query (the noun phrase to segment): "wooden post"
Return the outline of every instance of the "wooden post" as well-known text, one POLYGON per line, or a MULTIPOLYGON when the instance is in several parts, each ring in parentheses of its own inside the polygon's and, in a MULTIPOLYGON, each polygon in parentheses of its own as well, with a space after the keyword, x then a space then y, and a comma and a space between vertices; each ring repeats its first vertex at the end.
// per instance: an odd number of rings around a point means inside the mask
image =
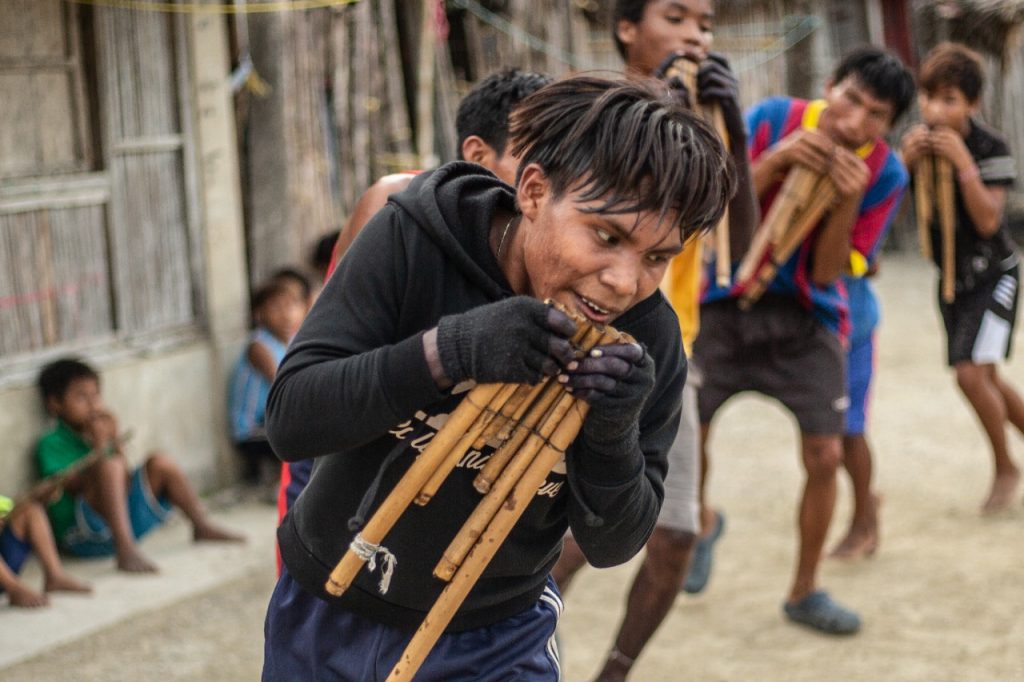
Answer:
POLYGON ((432 168, 437 165, 438 159, 434 145, 434 101, 435 57, 434 52, 436 48, 434 23, 435 17, 434 11, 437 0, 421 0, 421 13, 422 11, 419 50, 416 107, 417 133, 416 137, 417 149, 420 159, 421 168, 432 168))

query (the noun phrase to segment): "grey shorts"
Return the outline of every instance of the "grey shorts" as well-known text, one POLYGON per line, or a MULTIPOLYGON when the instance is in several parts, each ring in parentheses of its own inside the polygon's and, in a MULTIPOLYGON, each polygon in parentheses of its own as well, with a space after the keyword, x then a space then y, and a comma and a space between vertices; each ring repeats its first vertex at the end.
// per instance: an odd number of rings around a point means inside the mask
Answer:
POLYGON ((811 434, 842 434, 845 426, 845 415, 849 403, 845 373, 845 355, 838 337, 820 324, 796 301, 790 298, 765 296, 748 311, 740 311, 734 299, 712 302, 701 307, 701 331, 694 345, 694 361, 702 369, 703 381, 697 400, 701 424, 709 424, 717 410, 732 396, 743 391, 755 391, 779 400, 796 418, 802 431, 811 434))
POLYGON ((668 472, 664 481, 664 499, 657 525, 670 530, 698 534, 700 530, 698 497, 700 473, 699 438, 699 428, 697 408, 696 369, 691 365, 683 392, 681 418, 676 436, 668 454, 668 472))

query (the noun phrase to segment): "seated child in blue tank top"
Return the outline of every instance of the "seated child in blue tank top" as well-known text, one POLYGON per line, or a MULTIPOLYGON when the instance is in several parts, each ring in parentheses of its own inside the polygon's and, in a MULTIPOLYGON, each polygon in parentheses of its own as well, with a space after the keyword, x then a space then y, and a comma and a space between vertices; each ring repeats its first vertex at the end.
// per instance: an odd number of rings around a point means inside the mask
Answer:
POLYGON ((229 386, 228 408, 231 426, 231 435, 236 447, 246 461, 247 481, 260 482, 262 462, 268 462, 267 471, 275 470, 277 460, 266 438, 264 430, 265 408, 269 389, 291 338, 297 331, 307 310, 306 304, 293 289, 280 281, 274 280, 258 289, 253 296, 252 312, 255 328, 244 351, 235 364, 229 386))

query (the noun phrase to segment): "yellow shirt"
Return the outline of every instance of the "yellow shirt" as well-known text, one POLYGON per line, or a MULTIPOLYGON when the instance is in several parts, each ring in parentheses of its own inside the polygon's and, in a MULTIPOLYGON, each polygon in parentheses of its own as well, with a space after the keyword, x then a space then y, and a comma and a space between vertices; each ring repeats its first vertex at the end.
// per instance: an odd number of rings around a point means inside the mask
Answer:
POLYGON ((661 284, 661 289, 676 313, 679 320, 686 357, 692 357, 692 345, 699 331, 699 302, 702 271, 702 248, 703 238, 698 237, 690 239, 682 252, 670 261, 661 284))

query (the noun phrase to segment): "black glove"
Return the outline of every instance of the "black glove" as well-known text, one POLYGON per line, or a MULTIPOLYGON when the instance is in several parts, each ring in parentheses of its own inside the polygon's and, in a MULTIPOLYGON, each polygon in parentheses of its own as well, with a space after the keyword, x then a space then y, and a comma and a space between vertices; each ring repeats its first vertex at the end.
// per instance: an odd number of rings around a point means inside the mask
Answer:
POLYGON ((726 58, 719 53, 711 52, 701 64, 697 76, 699 94, 698 99, 703 104, 715 103, 721 107, 730 139, 746 141, 745 125, 739 101, 738 82, 726 58))
POLYGON ((677 61, 687 59, 682 53, 677 52, 671 54, 663 60, 653 74, 654 78, 665 81, 676 100, 685 108, 690 109, 690 104, 691 100, 689 91, 683 81, 677 73, 667 78, 665 73, 670 70, 677 61))
POLYGON ((438 324, 437 341, 439 356, 447 378, 457 383, 470 378, 482 383, 536 383, 544 375, 553 375, 574 359, 573 349, 568 340, 576 331, 576 324, 563 313, 531 297, 517 296, 476 308, 464 313, 442 317, 438 324))
POLYGON ((589 402, 591 407, 583 426, 583 434, 587 444, 597 451, 621 452, 621 443, 633 440, 638 434, 641 411, 655 384, 655 363, 642 345, 630 343, 598 346, 573 369, 566 372, 564 381, 572 390, 574 395, 589 402))

